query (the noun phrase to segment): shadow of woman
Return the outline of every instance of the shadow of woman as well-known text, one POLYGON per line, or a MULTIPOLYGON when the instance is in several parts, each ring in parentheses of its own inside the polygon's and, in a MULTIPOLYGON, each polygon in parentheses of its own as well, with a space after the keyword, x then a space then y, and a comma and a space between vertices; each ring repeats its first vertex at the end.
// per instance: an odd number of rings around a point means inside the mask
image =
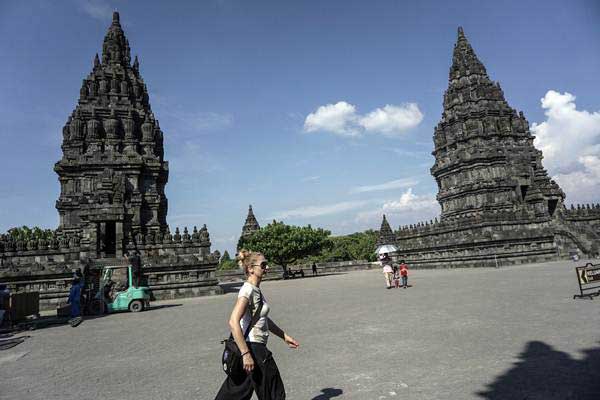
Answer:
POLYGON ((538 341, 530 341, 525 347, 514 367, 499 377, 492 383, 487 385, 487 390, 477 393, 482 398, 492 400, 508 399, 549 400, 592 400, 600 398, 600 349, 592 349, 583 351, 585 357, 580 360, 574 359, 568 354, 554 349, 546 343, 538 341))
POLYGON ((332 388, 325 388, 320 391, 323 392, 310 400, 328 400, 341 395, 344 392, 340 389, 332 388))

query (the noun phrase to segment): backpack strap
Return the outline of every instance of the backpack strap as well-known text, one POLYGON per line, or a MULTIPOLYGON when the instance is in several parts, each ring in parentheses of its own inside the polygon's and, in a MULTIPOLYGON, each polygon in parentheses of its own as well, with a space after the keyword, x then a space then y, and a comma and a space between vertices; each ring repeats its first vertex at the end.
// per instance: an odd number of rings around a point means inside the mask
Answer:
MULTIPOLYGON (((263 299, 262 292, 259 292, 260 295, 258 308, 256 310, 252 315, 250 323, 246 329, 246 330, 244 334, 244 339, 246 339, 254 325, 255 325, 260 318, 260 314, 262 310, 263 304, 263 299)), ((248 310, 250 310, 250 302, 248 305, 248 310)))

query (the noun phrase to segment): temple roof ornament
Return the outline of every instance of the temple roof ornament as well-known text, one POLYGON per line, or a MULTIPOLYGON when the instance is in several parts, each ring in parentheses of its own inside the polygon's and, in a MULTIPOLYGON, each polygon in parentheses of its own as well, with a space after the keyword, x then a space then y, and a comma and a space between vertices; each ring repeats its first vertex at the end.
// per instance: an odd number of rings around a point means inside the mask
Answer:
POLYGON ((104 39, 102 57, 103 64, 109 63, 110 64, 119 64, 123 66, 129 66, 131 60, 129 44, 121 27, 119 13, 115 11, 113 14, 113 18, 112 23, 104 39))

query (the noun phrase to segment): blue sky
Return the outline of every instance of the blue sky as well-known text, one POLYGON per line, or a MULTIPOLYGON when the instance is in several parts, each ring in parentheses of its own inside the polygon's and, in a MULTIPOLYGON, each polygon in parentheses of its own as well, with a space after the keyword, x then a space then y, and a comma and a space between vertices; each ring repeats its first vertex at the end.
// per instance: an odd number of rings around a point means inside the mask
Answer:
POLYGON ((545 164, 567 192, 568 202, 600 200, 600 96, 600 51, 600 3, 593 1, 436 2, 364 1, 245 1, 215 0, 179 2, 91 1, 0 1, 0 134, 0 231, 23 224, 55 228, 58 220, 54 205, 60 189, 52 166, 60 157, 61 128, 76 104, 82 79, 89 73, 115 9, 121 13, 121 21, 150 93, 150 102, 165 134, 166 159, 170 162, 168 222, 173 226, 208 224, 214 249, 234 249, 250 203, 261 225, 277 217, 291 224, 325 227, 337 235, 378 227, 385 211, 393 227, 434 217, 438 212, 435 182, 430 175, 433 128, 439 121, 457 27, 461 25, 492 79, 500 81, 510 105, 524 112, 539 138, 535 143, 547 153, 545 164))

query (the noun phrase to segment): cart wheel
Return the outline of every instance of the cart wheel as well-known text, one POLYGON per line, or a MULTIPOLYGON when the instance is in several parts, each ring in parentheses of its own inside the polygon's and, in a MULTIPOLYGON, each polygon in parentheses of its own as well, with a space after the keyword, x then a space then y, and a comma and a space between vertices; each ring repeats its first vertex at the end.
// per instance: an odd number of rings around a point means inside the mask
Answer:
POLYGON ((138 300, 133 300, 129 305, 129 310, 132 312, 139 312, 143 310, 143 305, 142 301, 138 300))

